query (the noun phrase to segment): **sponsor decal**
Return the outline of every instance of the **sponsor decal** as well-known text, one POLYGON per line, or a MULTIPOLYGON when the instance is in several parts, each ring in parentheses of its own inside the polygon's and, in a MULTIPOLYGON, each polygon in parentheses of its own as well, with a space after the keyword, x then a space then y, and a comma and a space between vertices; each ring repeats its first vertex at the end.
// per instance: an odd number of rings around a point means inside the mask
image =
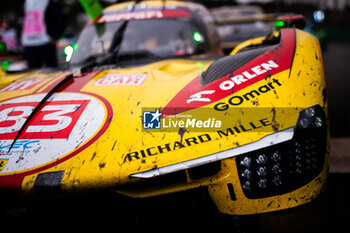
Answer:
POLYGON ((27 79, 29 80, 17 81, 13 82, 7 86, 1 89, 0 88, 0 93, 3 92, 13 91, 17 91, 28 90, 34 87, 38 84, 44 80, 40 79, 27 79))
MULTIPOLYGON (((269 61, 260 64, 260 65, 252 67, 249 71, 245 69, 242 73, 238 74, 229 73, 218 79, 221 80, 225 80, 219 83, 218 86, 219 91, 224 92, 232 92, 233 89, 237 90, 241 90, 240 86, 245 86, 244 83, 251 79, 261 80, 260 76, 261 76, 268 71, 271 71, 272 69, 276 69, 280 66, 275 62, 269 59, 269 61)), ((186 102, 189 104, 192 102, 212 102, 210 95, 215 93, 215 90, 205 90, 194 94, 190 96, 186 102)), ((255 81, 250 83, 252 84, 256 82, 255 81)))
POLYGON ((0 172, 4 169, 8 161, 9 160, 1 160, 0 158, 0 172))
POLYGON ((168 18, 173 18, 178 17, 187 18, 191 17, 191 13, 184 9, 171 9, 159 10, 153 9, 155 10, 140 10, 132 12, 116 12, 106 13, 99 18, 97 19, 97 23, 105 23, 122 21, 129 20, 143 20, 147 19, 168 18))
POLYGON ((172 142, 173 143, 166 143, 164 144, 151 147, 138 151, 131 152, 126 154, 124 158, 124 163, 129 162, 156 155, 176 150, 190 146, 207 142, 212 140, 209 134, 205 134, 195 137, 185 138, 184 140, 172 142))
POLYGON ((68 158, 67 156, 83 149, 97 139, 96 135, 104 132, 108 126, 107 118, 111 118, 112 114, 110 105, 103 99, 94 95, 79 93, 54 93, 47 101, 39 111, 33 118, 10 150, 11 144, 27 118, 45 94, 31 95, 8 100, 0 103, 0 138, 2 139, 0 143, 0 159, 7 161, 5 166, 0 173, 9 173, 18 172, 30 169, 37 169, 39 166, 50 163, 55 164, 59 163, 61 158, 68 158))
POLYGON ((232 135, 235 135, 248 132, 257 132, 258 130, 263 131, 267 129, 265 128, 270 128, 273 122, 266 118, 256 120, 243 123, 239 123, 233 126, 223 129, 218 130, 213 132, 212 136, 206 133, 195 137, 182 138, 182 140, 157 145, 153 146, 137 151, 133 151, 125 154, 123 163, 125 163, 147 158, 155 155, 159 155, 163 154, 167 152, 175 151, 184 148, 189 147, 211 141, 213 136, 217 134, 217 138, 221 138, 228 137, 232 135))
POLYGON ((273 125, 271 124, 273 123, 266 118, 261 119, 256 121, 247 122, 246 124, 239 124, 236 126, 231 127, 227 128, 224 130, 218 130, 217 133, 220 138, 229 136, 230 135, 238 134, 242 133, 247 132, 265 127, 273 125))
POLYGON ((238 86, 241 85, 251 79, 257 78, 257 79, 262 75, 268 71, 278 68, 279 66, 278 64, 271 60, 270 60, 265 63, 261 63, 261 64, 250 69, 250 71, 243 71, 241 74, 235 75, 232 73, 230 73, 220 78, 221 79, 229 79, 224 81, 219 84, 219 88, 222 90, 229 90, 233 89, 234 86, 238 86))
MULTIPOLYGON (((271 50, 267 51, 234 71, 226 74, 212 82, 206 85, 201 85, 200 76, 196 77, 174 96, 161 112, 167 115, 172 115, 181 113, 181 109, 197 109, 212 103, 217 102, 222 99, 232 95, 258 82, 271 77, 279 73, 290 69, 294 52, 295 44, 295 29, 283 29, 281 36, 281 43, 271 50)), ((236 104, 240 102, 232 102, 236 104)), ((257 93, 251 93, 255 95, 257 93)))
POLYGON ((147 77, 149 75, 145 74, 106 74, 108 75, 104 75, 100 78, 94 83, 94 86, 108 86, 121 85, 125 85, 138 86, 142 84, 147 77))
POLYGON ((195 94, 191 95, 187 101, 186 101, 188 104, 194 101, 203 102, 211 102, 211 99, 206 95, 210 95, 216 92, 214 91, 216 90, 204 90, 206 91, 201 91, 195 94))
MULTIPOLYGON (((40 140, 17 140, 12 147, 11 151, 6 153, 5 153, 2 151, 1 151, 3 154, 0 153, 0 156, 4 154, 12 153, 16 153, 29 152, 31 152, 26 149, 30 149, 33 148, 34 145, 36 145, 40 143, 40 140)), ((10 149, 12 143, 8 143, 0 142, 0 149, 10 149)))
MULTIPOLYGON (((88 98, 84 100, 78 100, 50 101, 44 104, 43 106, 21 136, 21 138, 34 138, 38 139, 59 138, 67 139, 81 115, 90 101, 88 98)), ((39 102, 18 102, 2 103, 0 106, 0 135, 2 139, 14 139, 24 123, 39 102)))
POLYGON ((227 102, 220 102, 214 105, 214 109, 218 111, 223 111, 227 110, 230 106, 237 106, 241 105, 244 101, 248 101, 253 99, 270 91, 275 89, 275 87, 282 86, 282 85, 277 79, 273 79, 273 82, 269 82, 267 85, 263 85, 259 87, 259 88, 255 90, 255 89, 242 95, 235 95, 229 98, 227 102))

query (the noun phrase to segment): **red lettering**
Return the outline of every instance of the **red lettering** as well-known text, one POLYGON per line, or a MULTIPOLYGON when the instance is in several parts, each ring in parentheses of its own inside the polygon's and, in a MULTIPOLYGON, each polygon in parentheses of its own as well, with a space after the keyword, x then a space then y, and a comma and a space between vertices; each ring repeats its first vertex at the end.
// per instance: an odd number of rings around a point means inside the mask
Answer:
POLYGON ((32 88, 36 85, 42 81, 43 80, 23 80, 25 81, 20 81, 14 82, 10 84, 4 88, 0 90, 0 92, 10 91, 27 90, 32 88))
MULTIPOLYGON (((19 138, 25 139, 39 139, 62 138, 68 138, 74 127, 87 105, 89 104, 90 100, 72 100, 70 101, 55 101, 47 102, 39 111, 30 122, 26 129, 19 138)), ((14 139, 28 117, 38 103, 36 102, 27 102, 25 103, 8 103, 0 105, 0 139, 14 139)))

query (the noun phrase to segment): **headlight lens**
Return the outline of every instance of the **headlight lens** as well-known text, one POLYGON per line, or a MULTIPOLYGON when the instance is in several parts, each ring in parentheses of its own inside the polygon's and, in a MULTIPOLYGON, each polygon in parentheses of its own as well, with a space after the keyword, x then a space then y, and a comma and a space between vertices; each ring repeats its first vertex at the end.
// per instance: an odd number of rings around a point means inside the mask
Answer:
POLYGON ((301 111, 298 121, 293 139, 289 141, 274 145, 270 147, 240 155, 236 157, 236 162, 240 180, 243 190, 246 196, 251 199, 260 198, 283 194, 294 190, 303 186, 315 178, 322 170, 325 158, 327 135, 327 129, 325 113, 321 106, 317 105, 301 111))

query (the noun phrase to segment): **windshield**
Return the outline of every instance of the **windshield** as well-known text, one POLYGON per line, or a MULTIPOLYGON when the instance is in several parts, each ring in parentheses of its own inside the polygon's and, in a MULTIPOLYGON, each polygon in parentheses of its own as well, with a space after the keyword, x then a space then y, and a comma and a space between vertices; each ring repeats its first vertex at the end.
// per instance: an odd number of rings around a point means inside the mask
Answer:
MULTIPOLYGON (((146 53, 152 57, 163 58, 195 54, 198 44, 204 42, 204 38, 197 28, 193 25, 189 23, 189 19, 183 18, 172 18, 170 19, 158 19, 136 20, 132 20, 128 22, 118 54, 135 54, 146 53)), ((71 64, 82 64, 95 59, 100 56, 104 56, 110 49, 115 33, 124 22, 115 22, 92 24, 86 26, 79 37, 76 50, 72 56, 71 64)))

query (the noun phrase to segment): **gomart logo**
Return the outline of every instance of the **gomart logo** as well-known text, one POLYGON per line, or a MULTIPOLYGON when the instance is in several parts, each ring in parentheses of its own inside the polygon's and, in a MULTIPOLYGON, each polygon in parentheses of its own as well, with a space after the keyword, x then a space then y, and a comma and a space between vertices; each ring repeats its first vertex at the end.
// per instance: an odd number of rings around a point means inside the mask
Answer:
MULTIPOLYGON (((246 70, 239 74, 233 76, 233 73, 230 73, 218 79, 220 80, 225 79, 219 85, 219 90, 222 92, 232 90, 235 86, 238 91, 248 86, 243 84, 252 79, 256 79, 255 83, 260 80, 259 77, 265 73, 279 67, 279 65, 270 59, 269 61, 261 64, 250 69, 250 71, 246 70), (238 87, 241 85, 242 88, 238 87)), ((215 90, 204 90, 206 91, 201 91, 190 96, 186 102, 188 104, 195 101, 200 102, 213 102, 208 96, 216 92, 215 90)))
POLYGON ((0 103, 0 159, 6 162, 6 166, 3 167, 1 172, 15 172, 36 167, 58 159, 82 147, 90 141, 103 127, 106 123, 107 116, 112 114, 106 107, 107 102, 86 94, 76 93, 56 93, 50 97, 35 115, 13 145, 13 141, 23 126, 26 120, 35 108, 44 97, 45 94, 31 95, 13 99, 0 103))

